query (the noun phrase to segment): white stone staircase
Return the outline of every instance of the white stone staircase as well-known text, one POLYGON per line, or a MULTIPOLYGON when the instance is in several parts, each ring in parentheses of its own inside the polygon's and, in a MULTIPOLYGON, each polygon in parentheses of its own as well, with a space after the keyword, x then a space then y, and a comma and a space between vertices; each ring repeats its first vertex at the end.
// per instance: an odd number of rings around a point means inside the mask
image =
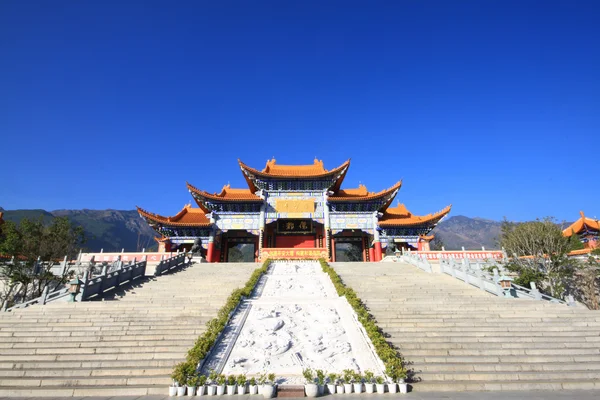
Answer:
POLYGON ((100 301, 77 303, 50 303, 44 306, 37 305, 7 313, 0 313, 0 396, 113 396, 158 394, 166 396, 173 365, 183 360, 198 336, 204 332, 206 322, 215 316, 233 290, 244 285, 258 264, 251 263, 209 264, 203 263, 193 265, 183 270, 146 281, 100 301))
POLYGON ((391 335, 390 341, 397 345, 420 381, 414 383, 414 391, 534 390, 585 389, 600 389, 600 312, 537 301, 499 298, 443 274, 427 273, 411 265, 400 263, 333 263, 334 267, 346 284, 353 288, 370 309, 385 332, 391 335))

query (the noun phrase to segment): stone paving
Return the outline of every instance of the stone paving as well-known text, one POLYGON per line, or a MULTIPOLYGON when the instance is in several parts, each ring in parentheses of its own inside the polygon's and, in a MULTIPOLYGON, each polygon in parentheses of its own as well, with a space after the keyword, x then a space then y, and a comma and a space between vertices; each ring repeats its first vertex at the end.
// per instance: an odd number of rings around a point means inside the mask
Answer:
MULTIPOLYGON (((449 392, 441 393, 431 392, 425 393, 411 392, 407 394, 387 394, 381 395, 375 394, 327 395, 319 398, 322 398, 335 400, 340 399, 380 399, 433 400, 476 400, 480 399, 491 400, 515 400, 519 399, 536 400, 596 400, 600 398, 600 391, 576 391, 564 390, 562 391, 528 391, 530 392, 516 391, 486 392, 449 392)), ((160 396, 118 396, 114 397, 44 397, 44 400, 176 400, 178 397, 160 396)), ((226 396, 210 396, 210 398, 229 398, 239 400, 256 400, 264 398, 258 395, 230 396, 226 396)), ((0 397, 0 400, 19 400, 17 399, 30 400, 36 397, 0 397)), ((182 400, 188 397, 181 397, 182 400)))

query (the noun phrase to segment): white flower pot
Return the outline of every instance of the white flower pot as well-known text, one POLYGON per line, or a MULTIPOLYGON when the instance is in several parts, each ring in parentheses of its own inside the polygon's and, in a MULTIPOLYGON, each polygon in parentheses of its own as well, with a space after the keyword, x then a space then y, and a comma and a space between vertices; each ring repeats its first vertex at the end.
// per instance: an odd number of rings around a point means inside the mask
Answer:
POLYGON ((362 383, 352 383, 353 387, 354 393, 362 393, 362 383))
POLYGON ((236 385, 227 385, 227 394, 230 395, 234 395, 236 391, 236 385))
POLYGON ((206 387, 207 395, 210 396, 214 396, 216 393, 216 385, 209 385, 206 387))
POLYGON ((369 394, 375 393, 374 392, 374 385, 371 383, 365 383, 365 392, 369 394))
POLYGON ((177 387, 177 396, 184 396, 186 392, 186 387, 184 386, 179 386, 181 387, 177 387))
POLYGON ((408 392, 408 384, 406 383, 400 383, 398 384, 400 391, 400 393, 405 394, 408 392))
POLYGON ((197 396, 203 396, 205 392, 205 386, 203 385, 199 386, 198 387, 196 393, 197 396))
POLYGON ((250 385, 249 388, 249 394, 252 395, 256 395, 258 392, 258 385, 250 385))
POLYGON ((385 393, 385 384, 376 384, 376 389, 377 393, 385 393))
POLYGON ((169 389, 169 396, 175 396, 177 393, 177 387, 175 386, 170 386, 169 389))
POLYGON ((314 384, 306 384, 304 385, 306 396, 307 397, 317 397, 319 393, 319 390, 318 385, 314 384))
POLYGON ((336 389, 336 393, 341 394, 343 394, 345 391, 345 385, 341 384, 342 385, 337 385, 336 389))
POLYGON ((327 387, 329 394, 335 394, 336 392, 336 385, 334 384, 327 384, 327 387))
POLYGON ((270 398, 274 397, 275 393, 275 386, 273 385, 263 385, 262 390, 262 394, 264 398, 270 398))
POLYGON ((244 395, 246 391, 246 386, 245 384, 243 385, 238 385, 237 388, 237 394, 240 395, 244 395))
POLYGON ((352 393, 352 384, 350 383, 344 383, 344 387, 345 393, 352 393))
POLYGON ((397 393, 397 384, 394 382, 387 384, 389 393, 397 393))
POLYGON ((187 395, 190 396, 195 396, 196 392, 196 387, 194 386, 187 386, 187 395))
POLYGON ((218 385, 217 384, 216 395, 224 395, 225 393, 225 385, 218 385))

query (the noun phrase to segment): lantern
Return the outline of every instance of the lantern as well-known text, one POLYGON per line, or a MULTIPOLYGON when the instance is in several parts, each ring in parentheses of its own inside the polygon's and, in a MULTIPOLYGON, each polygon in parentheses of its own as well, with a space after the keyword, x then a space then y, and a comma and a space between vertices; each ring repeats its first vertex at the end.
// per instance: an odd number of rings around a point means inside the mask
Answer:
POLYGON ((76 277, 70 281, 69 284, 68 291, 70 295, 70 302, 75 302, 76 295, 80 293, 81 284, 82 282, 78 279, 80 278, 76 277))

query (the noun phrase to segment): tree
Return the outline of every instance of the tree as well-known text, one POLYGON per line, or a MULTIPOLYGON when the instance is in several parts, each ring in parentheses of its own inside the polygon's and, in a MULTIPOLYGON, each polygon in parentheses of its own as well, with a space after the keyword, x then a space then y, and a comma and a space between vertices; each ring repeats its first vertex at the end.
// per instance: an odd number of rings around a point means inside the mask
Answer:
POLYGON ((0 226, 0 253, 4 255, 4 260, 0 262, 0 279, 3 284, 3 291, 0 303, 17 295, 24 300, 38 297, 47 286, 55 287, 65 282, 70 276, 70 271, 66 271, 65 276, 56 276, 50 271, 53 263, 60 260, 65 256, 70 260, 75 258, 85 242, 85 237, 83 227, 73 225, 66 217, 54 218, 49 225, 44 225, 42 218, 35 220, 23 219, 18 226, 12 222, 6 222, 0 226))
POLYGON ((430 250, 435 251, 441 251, 444 246, 445 248, 445 245, 440 235, 438 234, 436 234, 434 238, 430 243, 430 250))
POLYGON ((553 218, 549 217, 529 222, 516 224, 505 220, 502 225, 500 243, 506 250, 511 260, 507 268, 519 274, 519 278, 536 279, 542 291, 547 291, 552 297, 562 297, 565 291, 567 280, 572 276, 575 262, 569 261, 567 255, 573 244, 571 239, 564 236, 553 218))

